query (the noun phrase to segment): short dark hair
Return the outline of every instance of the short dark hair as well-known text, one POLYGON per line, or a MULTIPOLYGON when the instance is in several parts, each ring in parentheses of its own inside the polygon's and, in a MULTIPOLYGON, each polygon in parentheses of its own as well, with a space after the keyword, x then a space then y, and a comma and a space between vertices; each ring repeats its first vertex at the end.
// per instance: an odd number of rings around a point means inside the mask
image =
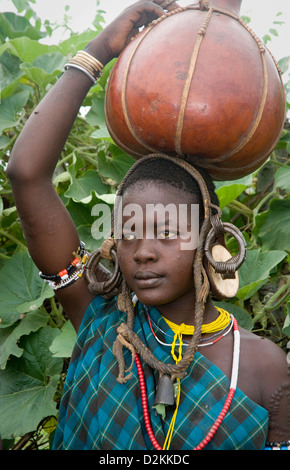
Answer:
MULTIPOLYGON (((123 188, 123 194, 130 188, 134 186, 139 182, 153 182, 159 184, 167 184, 171 186, 184 191, 198 198, 199 203, 204 204, 199 186, 195 179, 183 168, 172 161, 156 157, 152 159, 146 160, 133 171, 128 177, 123 188)), ((219 206, 219 201, 215 191, 215 186, 209 174, 203 169, 195 165, 195 167, 201 175, 206 183, 212 204, 219 206)))

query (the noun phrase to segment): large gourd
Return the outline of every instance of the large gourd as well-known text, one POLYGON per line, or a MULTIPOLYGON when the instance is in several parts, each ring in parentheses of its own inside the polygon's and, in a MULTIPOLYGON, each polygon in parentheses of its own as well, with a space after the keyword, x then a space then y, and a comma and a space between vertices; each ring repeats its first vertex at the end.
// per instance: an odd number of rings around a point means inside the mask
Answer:
POLYGON ((285 96, 279 68, 269 51, 241 19, 239 15, 241 0, 212 0, 211 2, 201 1, 197 4, 169 12, 151 24, 136 36, 123 52, 114 67, 109 80, 106 96, 106 120, 109 131, 116 144, 136 159, 151 153, 164 153, 185 157, 190 161, 207 169, 215 180, 231 180, 250 174, 262 165, 275 147, 283 127, 285 116, 285 96))

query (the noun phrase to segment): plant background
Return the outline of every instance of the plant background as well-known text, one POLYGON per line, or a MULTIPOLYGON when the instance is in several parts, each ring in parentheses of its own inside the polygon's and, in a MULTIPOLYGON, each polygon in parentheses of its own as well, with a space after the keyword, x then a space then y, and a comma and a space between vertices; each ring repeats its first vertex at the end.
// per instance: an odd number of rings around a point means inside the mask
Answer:
MULTIPOLYGON (((38 271, 29 257, 5 170, 13 145, 31 112, 61 74, 67 59, 85 46, 103 28, 105 11, 98 9, 89 29, 78 35, 70 29, 68 15, 63 16, 62 26, 68 37, 56 45, 43 44, 43 38, 49 38, 59 25, 40 20, 33 9, 34 0, 12 0, 18 13, 0 12, 0 77, 1 89, 0 112, 0 433, 3 449, 48 449, 51 443, 56 424, 58 404, 61 396, 67 368, 75 338, 74 330, 54 298, 52 290, 39 278, 38 271)), ((290 281, 289 277, 290 245, 290 168, 289 164, 290 142, 290 123, 286 120, 281 139, 266 164, 254 174, 236 181, 217 183, 216 187, 223 213, 223 220, 236 224, 243 232, 248 244, 247 260, 240 270, 240 287, 238 295, 225 305, 237 318, 240 325, 260 335, 268 337, 286 351, 290 335, 290 281)), ((103 76, 88 94, 56 168, 53 182, 56 190, 68 209, 88 250, 94 251, 102 241, 93 239, 91 231, 95 219, 92 209, 99 202, 112 205, 116 188, 134 161, 116 146, 109 136, 104 119, 104 99, 107 79, 113 62, 105 68, 103 76)), ((269 47, 272 37, 279 36, 279 28, 283 23, 283 12, 277 14, 269 31, 265 31, 264 41, 269 47)), ((290 57, 284 57, 279 62, 284 78, 288 110, 290 106, 290 82, 287 77, 290 57)), ((237 248, 230 238, 227 245, 234 252, 237 248)), ((243 17, 249 23, 251 18, 243 17)))

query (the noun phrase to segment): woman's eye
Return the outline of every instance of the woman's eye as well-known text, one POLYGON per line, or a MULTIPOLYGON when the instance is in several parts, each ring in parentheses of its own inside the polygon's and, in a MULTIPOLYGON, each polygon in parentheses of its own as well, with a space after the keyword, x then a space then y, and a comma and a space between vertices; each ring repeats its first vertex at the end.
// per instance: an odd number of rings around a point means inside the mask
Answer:
POLYGON ((135 235, 131 233, 123 233, 123 240, 129 241, 135 239, 135 235))
POLYGON ((165 230, 159 233, 158 238, 163 239, 172 239, 177 237, 177 236, 176 232, 168 230, 165 230))

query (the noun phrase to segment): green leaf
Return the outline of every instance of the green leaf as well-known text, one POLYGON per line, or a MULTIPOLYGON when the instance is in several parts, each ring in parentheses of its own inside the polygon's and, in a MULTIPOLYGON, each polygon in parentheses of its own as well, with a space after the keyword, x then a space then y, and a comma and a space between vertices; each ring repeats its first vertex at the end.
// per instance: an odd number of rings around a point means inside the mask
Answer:
POLYGON ((289 194, 290 190, 290 167, 288 166, 283 166, 278 169, 275 174, 275 182, 276 186, 288 192, 289 194))
POLYGON ((72 218, 77 229, 79 235, 81 239, 85 242, 87 250, 91 252, 95 251, 99 247, 99 243, 96 244, 92 236, 91 232, 91 228, 94 221, 92 216, 91 211, 92 210, 91 205, 74 202, 72 199, 70 199, 67 208, 72 218))
POLYGON ((88 251, 92 252, 99 248, 103 241, 109 234, 111 227, 111 211, 108 202, 101 199, 95 194, 93 194, 89 204, 85 204, 80 202, 76 202, 70 198, 67 208, 74 222, 80 237, 85 243, 88 251), (104 221, 105 226, 103 229, 103 233, 97 230, 95 226, 99 215, 95 209, 100 204, 104 205, 104 201, 108 214, 107 218, 104 221))
POLYGON ((134 163, 134 159, 128 155, 123 152, 123 151, 113 144, 109 146, 107 154, 103 152, 98 152, 98 170, 100 175, 106 178, 111 178, 119 184, 134 163))
POLYGON ((159 404, 161 403, 154 405, 153 408, 156 412, 158 414, 161 416, 164 421, 166 418, 166 405, 164 404, 159 404))
POLYGON ((230 302, 222 301, 216 301, 215 300, 214 305, 223 309, 234 315, 240 327, 241 327, 247 330, 251 331, 254 325, 253 324, 252 317, 249 313, 248 311, 241 307, 230 302))
POLYGON ((0 150, 5 148, 10 144, 10 140, 6 135, 2 135, 1 137, 0 135, 0 150))
POLYGON ((72 157, 71 164, 68 166, 67 171, 70 175, 75 177, 76 179, 79 174, 79 176, 83 176, 85 164, 84 160, 77 155, 76 154, 74 150, 72 157))
POLYGON ((104 104, 104 98, 102 97, 101 97, 94 98, 90 111, 87 114, 85 118, 88 123, 92 126, 95 127, 95 126, 102 127, 104 126, 105 119, 104 104))
POLYGON ((71 183, 69 188, 65 193, 65 197, 70 198, 77 202, 79 201, 86 203, 90 202, 92 198, 92 193, 97 193, 102 194, 108 192, 108 186, 103 183, 101 179, 98 175, 96 170, 88 170, 83 177, 79 178, 72 177, 71 183))
POLYGON ((244 22, 248 24, 251 22, 251 18, 249 16, 243 15, 241 17, 244 22))
POLYGON ((72 181, 72 178, 68 171, 64 171, 54 176, 53 181, 53 185, 56 187, 60 185, 60 184, 64 184, 69 183, 72 181))
POLYGON ((270 37, 267 33, 266 35, 264 35, 262 39, 265 45, 266 44, 267 44, 268 41, 271 41, 271 35, 270 37))
POLYGON ((10 95, 15 92, 19 84, 21 76, 24 74, 20 69, 20 65, 21 61, 15 56, 11 54, 6 50, 0 57, 0 72, 1 94, 1 98, 2 100, 6 97, 10 95))
POLYGON ((81 50, 85 48, 89 41, 93 40, 96 36, 96 31, 90 30, 88 30, 84 32, 79 34, 73 34, 66 40, 60 43, 58 46, 61 53, 67 56, 73 56, 79 50, 81 50))
POLYGON ((4 328, 12 325, 20 318, 20 314, 35 310, 41 306, 46 298, 51 298, 54 294, 51 288, 39 276, 39 272, 28 253, 26 252, 19 252, 11 257, 5 264, 0 271, 0 280, 1 290, 5 292, 5 296, 1 296, 0 301, 0 314, 1 320, 0 327, 4 328))
MULTIPOLYGON (((282 330, 284 334, 290 337, 290 300, 289 300, 286 305, 285 311, 286 315, 286 316, 283 328, 282 330)), ((290 359, 290 353, 288 353, 289 357, 290 359)))
POLYGON ((286 199, 275 199, 270 202, 270 210, 257 216, 257 224, 258 230, 255 229, 255 233, 260 239, 264 249, 267 250, 283 250, 290 251, 290 239, 289 235, 290 231, 290 198, 286 199), (259 219, 261 216, 261 223, 259 223, 259 219))
POLYGON ((26 103, 29 97, 29 90, 14 94, 11 96, 4 99, 0 102, 0 134, 6 129, 17 126, 20 120, 18 114, 22 109, 26 103))
MULTIPOLYGON (((17 9, 17 10, 19 13, 29 8, 29 0, 12 0, 13 3, 17 9)), ((35 0, 34 0, 30 2, 33 3, 35 3, 35 0)))
POLYGON ((18 57, 22 62, 26 62, 32 64, 36 59, 44 54, 60 51, 59 50, 58 46, 51 46, 42 44, 27 37, 22 37, 20 38, 13 39, 7 42, 0 47, 0 54, 2 54, 5 50, 9 50, 11 54, 18 57))
POLYGON ((31 25, 28 20, 24 17, 11 12, 7 12, 5 13, 0 13, 0 30, 1 34, 5 37, 11 38, 15 38, 25 36, 30 37, 28 38, 37 40, 43 38, 45 35, 31 25))
POLYGON ((56 404, 54 401, 54 397, 63 365, 62 359, 54 358, 49 350, 50 345, 58 333, 58 331, 49 327, 45 327, 25 337, 21 340, 20 345, 24 352, 21 358, 11 358, 8 363, 6 370, 0 372, 0 434, 2 438, 7 439, 23 435, 36 429, 41 420, 48 416, 56 415, 56 404))
POLYGON ((50 347, 50 350, 54 357, 70 358, 75 344, 77 335, 75 330, 72 325, 70 321, 67 321, 62 328, 61 333, 55 338, 50 347))
POLYGON ((36 59, 33 63, 34 66, 37 67, 41 68, 43 70, 48 74, 53 72, 57 70, 59 71, 63 71, 63 67, 65 63, 67 60, 67 58, 59 52, 48 52, 50 53, 43 54, 36 59))
POLYGON ((47 324, 48 320, 48 314, 42 310, 38 310, 28 313, 16 324, 16 328, 14 325, 8 328, 4 328, 0 329, 0 355, 1 361, 0 368, 5 369, 8 358, 12 355, 18 357, 22 356, 23 350, 18 345, 20 338, 25 335, 28 335, 32 332, 34 332, 43 327, 47 324))
POLYGON ((240 299, 245 300, 249 298, 263 285, 267 282, 271 270, 281 262, 288 254, 284 251, 278 251, 278 250, 266 252, 262 252, 261 249, 254 249, 248 251, 246 260, 239 270, 240 286, 237 296, 240 299))
POLYGON ((252 184, 252 174, 243 178, 234 181, 224 182, 215 182, 216 192, 219 199, 221 210, 227 205, 234 200, 248 187, 252 184))
POLYGON ((286 73, 289 68, 290 62, 290 55, 279 60, 278 64, 281 70, 282 74, 286 73))
POLYGON ((28 63, 22 63, 20 67, 22 71, 26 74, 27 78, 40 87, 45 89, 47 85, 51 83, 63 70, 65 64, 67 60, 63 55, 58 52, 54 52, 45 54, 39 57, 34 61, 32 65, 28 63))
POLYGON ((271 29, 269 30, 272 35, 278 37, 279 35, 277 30, 273 28, 269 28, 271 29))
POLYGON ((97 139, 106 140, 110 142, 113 142, 108 130, 105 124, 103 124, 103 125, 93 132, 91 135, 92 138, 97 139))

